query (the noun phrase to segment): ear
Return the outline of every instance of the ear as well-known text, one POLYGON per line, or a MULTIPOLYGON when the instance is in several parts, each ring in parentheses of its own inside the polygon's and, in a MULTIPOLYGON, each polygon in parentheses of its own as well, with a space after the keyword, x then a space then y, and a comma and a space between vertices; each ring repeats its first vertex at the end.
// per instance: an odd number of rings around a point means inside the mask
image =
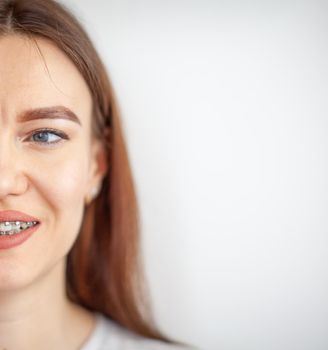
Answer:
POLYGON ((87 191, 85 199, 85 203, 88 204, 97 196, 100 191, 103 179, 108 169, 106 153, 104 144, 99 140, 94 139, 92 142, 90 158, 89 176, 88 179, 87 191))

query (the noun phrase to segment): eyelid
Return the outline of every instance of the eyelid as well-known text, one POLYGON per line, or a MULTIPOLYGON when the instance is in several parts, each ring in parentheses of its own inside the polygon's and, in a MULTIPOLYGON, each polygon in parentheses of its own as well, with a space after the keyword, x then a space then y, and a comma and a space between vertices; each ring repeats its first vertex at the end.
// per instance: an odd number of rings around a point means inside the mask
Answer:
POLYGON ((29 133, 29 136, 25 139, 28 141, 34 144, 41 145, 41 147, 49 147, 54 146, 60 143, 65 140, 69 140, 69 138, 67 134, 57 129, 49 128, 38 128, 40 129, 36 129, 29 133), (35 134, 42 133, 40 132, 51 133, 61 138, 60 140, 53 142, 39 142, 31 140, 30 140, 35 134))

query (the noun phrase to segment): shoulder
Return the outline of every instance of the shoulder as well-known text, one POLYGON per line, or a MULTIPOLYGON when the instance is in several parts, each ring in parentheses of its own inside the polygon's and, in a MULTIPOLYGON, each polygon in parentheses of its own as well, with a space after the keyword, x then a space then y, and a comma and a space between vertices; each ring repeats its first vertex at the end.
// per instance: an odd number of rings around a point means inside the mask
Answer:
POLYGON ((188 350, 188 348, 181 346, 168 344, 163 342, 143 337, 132 332, 100 314, 97 314, 97 331, 99 335, 102 334, 101 347, 99 342, 99 349, 94 349, 97 350, 117 349, 136 350, 141 350, 139 349, 148 350, 188 350))

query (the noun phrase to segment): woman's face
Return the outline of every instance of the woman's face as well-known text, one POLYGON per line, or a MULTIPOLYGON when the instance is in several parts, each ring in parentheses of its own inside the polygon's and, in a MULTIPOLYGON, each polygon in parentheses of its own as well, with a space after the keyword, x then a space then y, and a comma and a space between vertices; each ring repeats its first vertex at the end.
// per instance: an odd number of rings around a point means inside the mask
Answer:
POLYGON ((91 137, 92 100, 87 85, 73 63, 57 48, 51 43, 43 39, 36 39, 42 55, 33 41, 22 37, 12 35, 0 37, 0 211, 9 210, 16 210, 37 218, 41 223, 38 229, 23 243, 8 249, 0 249, 0 291, 17 289, 27 285, 50 272, 63 261, 75 241, 81 225, 86 197, 94 187, 100 183, 105 170, 103 149, 100 143, 91 137))

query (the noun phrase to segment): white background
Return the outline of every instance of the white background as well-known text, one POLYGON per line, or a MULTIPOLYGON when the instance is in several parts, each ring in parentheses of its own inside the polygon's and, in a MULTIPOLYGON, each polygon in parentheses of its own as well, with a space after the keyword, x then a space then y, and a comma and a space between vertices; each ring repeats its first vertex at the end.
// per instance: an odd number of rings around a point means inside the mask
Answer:
POLYGON ((328 117, 327 113, 328 61, 328 3, 324 1, 303 1, 117 0, 65 0, 87 28, 106 63, 120 103, 125 131, 141 204, 146 262, 157 318, 162 329, 171 336, 209 350, 328 350, 328 345, 328 255, 327 220, 328 198, 328 117))

